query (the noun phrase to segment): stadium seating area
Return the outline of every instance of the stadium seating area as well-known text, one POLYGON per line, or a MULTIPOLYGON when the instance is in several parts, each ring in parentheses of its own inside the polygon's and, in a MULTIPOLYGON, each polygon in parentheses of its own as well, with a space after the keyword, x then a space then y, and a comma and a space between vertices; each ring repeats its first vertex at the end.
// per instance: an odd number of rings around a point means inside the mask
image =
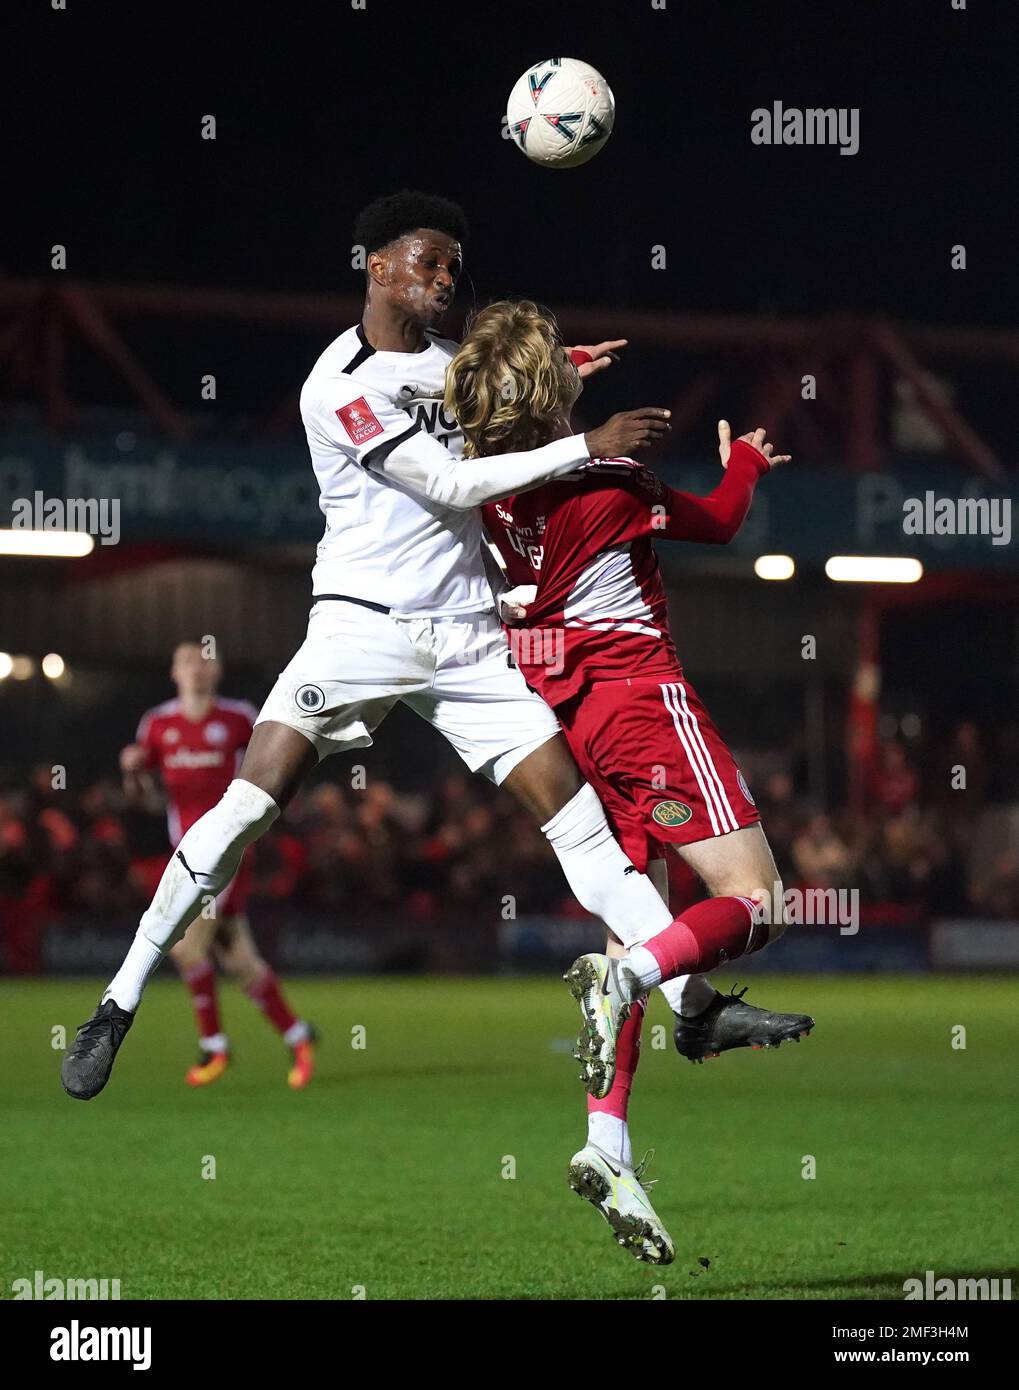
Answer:
MULTIPOLYGON (((355 908, 359 918, 429 925, 462 922, 480 926, 497 924, 509 882, 519 913, 578 914, 539 829, 506 797, 457 771, 447 774, 429 792, 411 791, 369 774, 363 788, 353 789, 341 781, 319 781, 294 801, 283 820, 256 849, 253 918, 271 904, 342 923, 355 908)), ((786 886, 859 889, 863 922, 904 926, 939 917, 1009 918, 1019 914, 1019 856, 1004 851, 976 874, 967 854, 975 818, 997 788, 979 734, 973 725, 963 725, 937 762, 917 767, 901 743, 886 741, 864 813, 816 810, 798 791, 795 778, 776 756, 745 760, 786 886), (968 787, 937 795, 935 787, 948 787, 947 765, 965 753, 968 787)), ((0 907, 3 965, 13 972, 38 970, 41 935, 52 922, 130 928, 150 897, 167 858, 165 820, 157 807, 130 807, 115 779, 96 780, 79 794, 51 789, 49 768, 40 768, 27 785, 0 793, 0 907)))

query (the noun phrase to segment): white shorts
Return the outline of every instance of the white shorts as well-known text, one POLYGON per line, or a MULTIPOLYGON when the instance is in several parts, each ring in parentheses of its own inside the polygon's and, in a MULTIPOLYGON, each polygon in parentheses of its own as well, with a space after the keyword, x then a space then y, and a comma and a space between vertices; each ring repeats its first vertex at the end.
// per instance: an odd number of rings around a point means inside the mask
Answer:
POLYGON ((306 639, 279 678, 255 722, 276 721, 297 729, 315 746, 320 758, 345 750, 372 745, 372 734, 397 702, 402 701, 446 737, 469 768, 500 784, 521 760, 561 730, 551 708, 527 686, 519 670, 510 664, 509 646, 495 616, 491 612, 427 618, 378 613, 355 603, 327 599, 312 607, 306 639))

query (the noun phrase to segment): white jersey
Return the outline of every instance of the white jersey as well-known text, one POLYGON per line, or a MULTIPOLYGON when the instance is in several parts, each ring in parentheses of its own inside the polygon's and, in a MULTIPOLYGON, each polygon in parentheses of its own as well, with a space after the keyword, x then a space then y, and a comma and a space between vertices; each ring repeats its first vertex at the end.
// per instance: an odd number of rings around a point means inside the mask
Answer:
POLYGON ((394 447, 412 443, 414 434, 432 438, 459 458, 464 443, 457 422, 443 408, 446 367, 459 346, 428 331, 426 349, 417 353, 378 351, 369 345, 359 324, 340 335, 321 355, 302 389, 301 410, 326 522, 313 573, 313 594, 343 594, 383 604, 400 612, 462 614, 492 609, 493 599, 482 556, 483 532, 479 510, 448 507, 388 478, 379 470, 394 447))
POLYGON ((510 662, 508 644, 497 620, 483 556, 481 505, 572 472, 591 455, 584 434, 557 439, 541 448, 484 459, 463 460, 461 432, 442 407, 447 366, 458 345, 428 332, 422 353, 375 351, 359 326, 346 331, 325 350, 303 386, 301 408, 327 523, 313 574, 314 603, 305 642, 280 676, 257 719, 298 728, 324 757, 341 749, 370 746, 374 730, 401 699, 445 734, 470 767, 501 783, 517 763, 559 730, 554 714, 510 662), (370 605, 330 601, 339 596, 365 601, 370 605))

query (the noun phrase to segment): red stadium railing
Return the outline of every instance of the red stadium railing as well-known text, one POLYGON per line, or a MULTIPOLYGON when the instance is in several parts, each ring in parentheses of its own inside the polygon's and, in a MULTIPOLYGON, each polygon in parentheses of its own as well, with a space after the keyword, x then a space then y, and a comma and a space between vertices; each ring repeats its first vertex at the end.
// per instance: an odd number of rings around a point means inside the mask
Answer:
MULTIPOLYGON (((1007 330, 902 325, 866 316, 782 317, 627 310, 626 331, 632 344, 653 346, 658 353, 718 355, 724 364, 737 361, 750 375, 748 418, 765 420, 773 434, 793 425, 808 457, 826 444, 855 471, 877 468, 890 447, 879 398, 890 383, 904 380, 912 390, 916 407, 939 430, 959 461, 988 479, 1005 473, 997 453, 959 409, 939 390, 926 363, 945 360, 1019 369, 1019 333, 1007 330), (801 391, 805 374, 817 379, 817 397, 808 408, 801 391)), ((0 280, 0 368, 10 397, 39 401, 49 427, 60 431, 74 422, 77 407, 69 386, 68 354, 73 343, 102 360, 120 378, 160 431, 178 443, 191 435, 189 418, 129 340, 131 326, 143 321, 231 325, 265 331, 304 328, 334 329, 359 317, 362 302, 356 295, 273 293, 159 285, 86 282, 53 278, 0 280)), ((673 439, 682 439, 714 402, 724 382, 721 370, 703 366, 693 371, 673 401, 673 439)), ((599 340, 604 334, 606 310, 572 307, 559 313, 564 332, 575 341, 599 340)), ((260 429, 272 435, 296 419, 296 386, 261 415, 260 429)))

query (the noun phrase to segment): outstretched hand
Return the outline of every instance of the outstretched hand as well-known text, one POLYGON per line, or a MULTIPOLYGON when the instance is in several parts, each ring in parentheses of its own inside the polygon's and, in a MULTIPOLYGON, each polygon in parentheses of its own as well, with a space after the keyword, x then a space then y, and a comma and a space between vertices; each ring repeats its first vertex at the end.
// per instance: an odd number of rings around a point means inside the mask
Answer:
POLYGON ((671 427, 669 423, 670 411, 662 408, 646 407, 615 414, 605 424, 586 432, 586 443, 592 458, 617 458, 630 456, 635 449, 648 447, 664 438, 671 427))
POLYGON ((595 345, 579 345, 574 348, 568 348, 567 352, 579 352, 586 353, 592 360, 578 365, 579 376, 583 379, 605 369, 618 359, 617 350, 627 345, 628 339, 619 340, 608 340, 595 345))
MULTIPOLYGON (((770 468, 791 460, 792 455, 777 455, 773 453, 774 445, 766 440, 766 431, 764 427, 759 427, 754 431, 739 437, 741 441, 747 443, 766 459, 770 468)), ((731 430, 728 422, 724 419, 718 421, 719 454, 723 468, 727 468, 731 450, 731 430)))

